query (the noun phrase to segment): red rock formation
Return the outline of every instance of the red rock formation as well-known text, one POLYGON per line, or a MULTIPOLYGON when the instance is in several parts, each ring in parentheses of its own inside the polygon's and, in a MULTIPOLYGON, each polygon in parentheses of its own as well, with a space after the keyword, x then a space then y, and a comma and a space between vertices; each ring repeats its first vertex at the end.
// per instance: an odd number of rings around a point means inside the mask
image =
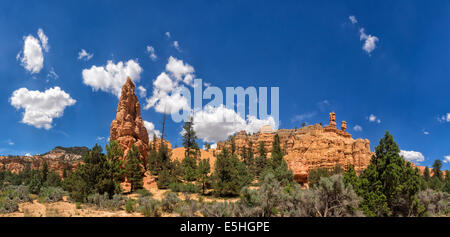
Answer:
MULTIPOLYGON (((307 183, 308 171, 318 168, 326 168, 331 169, 338 165, 345 169, 352 165, 358 173, 365 169, 368 165, 373 154, 370 150, 370 141, 366 139, 354 139, 345 130, 345 126, 342 130, 336 129, 335 114, 330 112, 330 124, 325 127, 317 124, 297 129, 281 129, 277 131, 271 131, 266 128, 260 130, 257 134, 249 135, 243 131, 235 135, 234 139, 238 153, 252 141, 253 145, 252 150, 257 155, 259 143, 263 142, 270 158, 272 147, 274 134, 279 134, 282 149, 285 153, 285 159, 292 170, 297 181, 301 183, 307 183)), ((231 141, 218 142, 216 153, 221 152, 224 146, 231 149, 231 141)))
MULTIPOLYGON (((158 150, 161 144, 161 138, 156 138, 158 139, 152 140, 149 142, 149 148, 154 147, 158 150)), ((163 139, 163 143, 167 146, 169 152, 172 151, 172 147, 171 143, 167 140, 163 139)))
POLYGON ((122 88, 120 100, 117 108, 116 119, 112 121, 110 131, 110 140, 116 140, 121 146, 124 153, 124 160, 127 153, 133 144, 137 147, 141 155, 141 159, 146 163, 149 149, 148 145, 149 141, 148 134, 143 122, 141 115, 140 105, 134 90, 135 86, 129 77, 128 78, 122 88))
POLYGON ((61 147, 57 147, 52 150, 46 153, 41 155, 27 156, 0 156, 0 171, 4 166, 8 170, 14 173, 18 173, 22 171, 27 163, 30 164, 32 169, 39 169, 43 167, 44 162, 47 162, 49 169, 57 172, 61 177, 63 172, 64 168, 69 169, 76 169, 82 161, 82 154, 87 151, 88 151, 88 147, 75 147, 67 148, 61 147))

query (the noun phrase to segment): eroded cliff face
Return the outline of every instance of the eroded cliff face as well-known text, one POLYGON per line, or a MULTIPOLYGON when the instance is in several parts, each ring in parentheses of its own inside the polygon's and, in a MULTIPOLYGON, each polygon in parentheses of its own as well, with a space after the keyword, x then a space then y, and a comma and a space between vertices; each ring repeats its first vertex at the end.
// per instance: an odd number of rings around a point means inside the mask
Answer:
POLYGON ((44 162, 47 162, 49 169, 55 171, 62 176, 64 168, 69 169, 76 169, 82 161, 82 156, 84 152, 88 151, 88 147, 75 147, 67 148, 61 147, 57 147, 52 150, 46 153, 41 155, 27 156, 0 156, 0 170, 4 167, 8 170, 14 173, 18 173, 22 171, 25 167, 28 162, 30 164, 32 169, 39 169, 43 167, 44 162))
MULTIPOLYGON (((370 150, 370 141, 367 139, 353 139, 351 135, 345 131, 347 123, 343 121, 341 130, 336 129, 335 114, 330 112, 330 125, 323 127, 317 124, 297 129, 282 129, 275 131, 263 126, 258 133, 250 135, 243 131, 238 133, 235 137, 236 150, 240 153, 243 147, 249 147, 251 141, 254 154, 257 155, 260 142, 264 142, 265 147, 268 152, 268 158, 272 149, 273 139, 275 134, 279 134, 282 150, 286 153, 284 157, 288 164, 289 168, 293 170, 294 178, 300 183, 308 183, 308 172, 317 168, 324 168, 331 169, 338 165, 345 169, 352 165, 354 166, 357 173, 359 173, 367 167, 373 154, 370 150)), ((224 146, 231 150, 231 140, 217 143, 217 152, 221 152, 224 146)))
MULTIPOLYGON (((153 148, 157 150, 159 150, 159 149, 161 145, 161 138, 156 138, 158 139, 151 140, 149 143, 149 148, 153 148)), ((172 146, 170 142, 168 140, 162 139, 164 144, 165 144, 169 152, 173 151, 172 150, 172 146)))
POLYGON ((141 158, 146 165, 149 149, 149 141, 148 134, 141 116, 141 111, 139 102, 134 90, 135 90, 135 86, 129 77, 128 78, 122 88, 120 100, 118 106, 117 105, 116 119, 112 121, 110 131, 110 140, 116 140, 121 146, 124 153, 123 159, 125 159, 127 152, 131 149, 132 145, 136 146, 141 154, 141 158))

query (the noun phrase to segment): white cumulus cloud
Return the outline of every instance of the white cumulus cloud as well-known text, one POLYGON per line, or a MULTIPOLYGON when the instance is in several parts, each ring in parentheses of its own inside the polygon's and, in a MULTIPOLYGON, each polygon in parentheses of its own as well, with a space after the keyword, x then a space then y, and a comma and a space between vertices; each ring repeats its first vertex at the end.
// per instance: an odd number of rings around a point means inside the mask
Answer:
POLYGON ((405 158, 405 160, 413 162, 423 162, 425 158, 424 158, 423 154, 417 151, 411 151, 401 150, 399 154, 405 158))
POLYGON ((147 132, 149 136, 149 140, 153 140, 154 135, 156 135, 156 137, 160 137, 161 136, 161 132, 158 130, 156 130, 154 124, 152 122, 146 121, 144 119, 144 125, 147 130, 147 132))
POLYGON ((93 56, 93 54, 92 53, 88 53, 85 49, 81 49, 81 50, 78 54, 78 60, 84 59, 86 61, 90 60, 93 56))
POLYGON ((31 35, 27 35, 29 36, 24 37, 24 46, 22 51, 18 54, 16 58, 21 61, 21 65, 28 71, 32 74, 37 73, 39 73, 43 67, 44 59, 44 58, 41 45, 38 39, 37 39, 31 35))
POLYGON ((227 139, 231 135, 237 132, 244 130, 249 133, 257 132, 263 125, 270 125, 274 129, 276 129, 276 125, 272 116, 262 120, 251 116, 250 115, 246 121, 233 110, 229 109, 222 105, 220 107, 214 107, 208 106, 203 110, 195 112, 193 118, 194 123, 193 127, 197 136, 205 142, 215 142, 227 139))
POLYGON ((143 109, 147 109, 154 107, 157 112, 170 114, 175 113, 182 109, 185 110, 190 110, 190 102, 181 93, 183 86, 181 82, 187 85, 192 85, 195 70, 192 66, 180 60, 170 56, 165 68, 165 72, 160 73, 157 78, 153 82, 153 92, 152 96, 146 99, 146 104, 143 109))
POLYGON ((76 104, 76 100, 72 99, 69 94, 65 92, 58 87, 54 87, 46 90, 43 92, 36 90, 32 91, 25 88, 21 88, 13 92, 9 102, 17 109, 24 109, 22 123, 34 126, 37 128, 41 128, 50 129, 52 126, 53 119, 61 117, 66 107, 76 104))
POLYGON ((193 78, 194 68, 190 65, 186 63, 183 62, 183 61, 170 56, 167 64, 166 65, 166 71, 168 72, 179 81, 179 80, 183 80, 186 84, 190 84, 193 78))
POLYGON ((368 35, 365 33, 365 29, 361 27, 360 32, 360 40, 363 41, 364 41, 363 47, 362 47, 364 51, 365 51, 369 54, 376 48, 376 44, 379 40, 376 36, 368 35))
POLYGON ((110 60, 109 60, 105 66, 93 66, 89 69, 85 69, 82 71, 83 83, 87 85, 92 87, 94 91, 100 90, 111 93, 115 95, 120 98, 121 88, 126 81, 126 79, 128 76, 135 82, 140 81, 140 75, 143 70, 137 62, 133 60, 129 60, 123 64, 122 60, 115 64, 110 60))

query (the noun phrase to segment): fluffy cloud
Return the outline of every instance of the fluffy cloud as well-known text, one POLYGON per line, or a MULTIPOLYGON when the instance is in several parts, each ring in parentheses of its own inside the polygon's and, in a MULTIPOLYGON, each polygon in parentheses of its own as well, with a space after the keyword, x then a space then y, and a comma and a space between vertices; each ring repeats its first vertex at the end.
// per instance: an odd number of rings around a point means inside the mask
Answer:
POLYGON ((415 151, 411 151, 401 150, 399 154, 405 158, 405 160, 413 162, 422 162, 424 161, 424 157, 422 153, 415 151))
POLYGON ((350 17, 349 15, 349 20, 350 20, 352 24, 356 24, 358 22, 355 16, 351 15, 350 17))
POLYGON ((190 65, 180 60, 170 56, 168 62, 165 67, 166 71, 161 73, 153 82, 153 93, 151 97, 147 99, 144 109, 148 109, 154 107, 157 112, 170 114, 175 113, 182 109, 185 110, 191 110, 189 101, 181 93, 183 87, 180 83, 182 82, 190 86, 194 77, 194 68, 190 65))
POLYGON ((155 54, 155 50, 153 46, 147 46, 146 48, 146 52, 148 53, 150 58, 154 61, 157 59, 157 55, 155 54))
POLYGON ((367 52, 369 55, 376 47, 376 42, 380 41, 379 40, 376 36, 368 35, 365 32, 364 28, 361 28, 360 31, 360 40, 363 41, 364 41, 363 50, 367 52))
POLYGON ((24 37, 24 46, 22 51, 18 54, 16 58, 21 61, 21 65, 28 71, 32 74, 37 73, 39 73, 42 68, 43 68, 44 58, 41 45, 38 39, 37 39, 31 35, 27 35, 29 36, 24 37))
POLYGON ((34 126, 37 128, 41 128, 50 129, 52 126, 53 119, 61 117, 66 107, 75 104, 76 100, 72 99, 69 94, 65 92, 58 87, 54 87, 41 92, 37 90, 31 91, 26 88, 21 88, 13 92, 13 93, 10 99, 11 105, 18 109, 24 109, 22 123, 34 126))
POLYGON ((364 129, 359 125, 355 125, 353 128, 354 131, 361 131, 364 129))
POLYGON ((147 99, 147 103, 144 109, 147 109, 154 106, 156 112, 170 114, 175 113, 181 110, 190 110, 189 102, 181 93, 181 88, 175 88, 171 93, 167 93, 163 91, 154 92, 153 96, 147 99))
POLYGON ((195 112, 193 117, 194 123, 193 127, 197 136, 205 142, 215 142, 227 139, 231 135, 237 132, 244 130, 250 133, 257 132, 262 125, 270 125, 274 129, 276 129, 276 125, 274 120, 271 116, 264 120, 258 119, 252 116, 249 116, 247 121, 242 118, 236 112, 221 105, 218 107, 207 106, 204 110, 195 112))
POLYGON ((376 117, 375 115, 371 114, 366 118, 371 122, 375 122, 379 124, 381 123, 381 120, 376 117))
POLYGON ((171 56, 170 55, 168 63, 166 65, 166 71, 170 73, 177 81, 184 80, 182 81, 189 85, 193 78, 194 68, 190 65, 186 63, 171 56))
POLYGON ((165 34, 167 38, 171 38, 171 33, 170 32, 166 32, 165 34))
POLYGON ((124 63, 120 61, 115 65, 110 59, 105 66, 93 66, 89 69, 85 69, 82 71, 83 83, 87 85, 92 87, 94 91, 100 90, 111 93, 115 95, 120 98, 121 88, 126 81, 126 79, 128 76, 135 82, 140 80, 140 76, 142 69, 138 63, 133 60, 129 60, 124 63))
POLYGON ((444 156, 444 161, 443 162, 445 163, 449 163, 450 161, 450 155, 446 156, 444 156))
POLYGON ((93 56, 93 54, 89 54, 85 49, 81 49, 81 50, 78 54, 78 60, 84 59, 86 61, 90 60, 93 56))
POLYGON ((160 131, 159 130, 155 130, 155 127, 153 123, 149 122, 144 120, 144 125, 147 130, 149 136, 149 140, 153 140, 154 135, 156 135, 156 137, 160 137, 161 135, 160 131))

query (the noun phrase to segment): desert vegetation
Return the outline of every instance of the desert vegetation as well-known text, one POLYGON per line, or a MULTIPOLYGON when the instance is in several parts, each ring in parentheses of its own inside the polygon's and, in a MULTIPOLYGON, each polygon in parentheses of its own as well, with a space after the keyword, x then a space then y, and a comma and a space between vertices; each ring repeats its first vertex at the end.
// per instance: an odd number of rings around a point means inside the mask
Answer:
POLYGON ((21 173, 12 173, 4 169, 0 171, 0 214, 19 212, 19 204, 33 202, 48 204, 64 201, 75 204, 77 209, 85 209, 119 211, 148 217, 171 216, 249 217, 291 217, 295 216, 308 217, 391 216, 448 216, 450 212, 450 173, 441 171, 442 163, 436 160, 431 170, 426 169, 423 175, 400 155, 400 151, 392 135, 387 132, 378 145, 368 167, 358 175, 352 166, 344 168, 337 166, 333 169, 319 169, 311 171, 309 175, 309 190, 294 181, 292 172, 284 159, 278 135, 274 136, 272 153, 269 159, 263 145, 259 143, 259 150, 256 155, 249 149, 236 150, 234 145, 218 154, 214 167, 210 167, 209 160, 200 159, 200 152, 193 126, 194 121, 190 120, 184 124, 183 143, 185 150, 185 158, 180 162, 170 159, 171 155, 163 141, 159 147, 150 147, 147 166, 142 161, 138 150, 134 146, 127 154, 125 162, 121 160, 123 153, 117 142, 112 141, 105 147, 106 155, 100 146, 96 145, 83 154, 83 163, 75 170, 64 170, 62 178, 45 164, 39 170, 32 170, 29 164, 21 173), (157 197, 150 191, 142 188, 145 171, 156 177, 157 190, 163 190, 162 196, 157 197), (126 181, 130 184, 130 191, 125 193, 120 184, 126 181))

